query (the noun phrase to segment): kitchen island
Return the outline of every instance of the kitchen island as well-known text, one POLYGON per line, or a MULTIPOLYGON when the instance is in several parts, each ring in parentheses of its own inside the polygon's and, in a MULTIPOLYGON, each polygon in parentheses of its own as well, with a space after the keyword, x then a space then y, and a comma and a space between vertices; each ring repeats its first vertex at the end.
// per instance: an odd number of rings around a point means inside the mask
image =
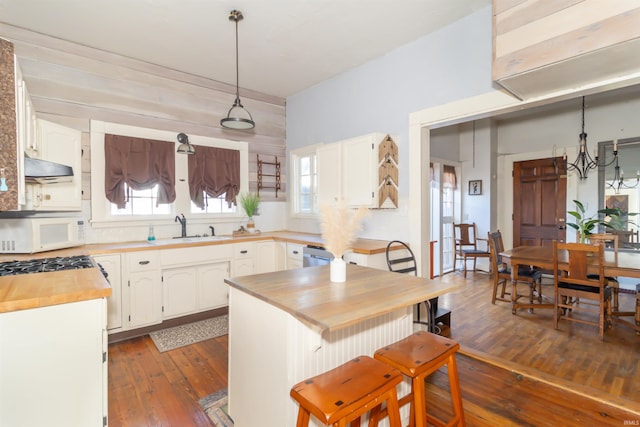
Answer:
MULTIPOLYGON (((313 267, 225 279, 230 286, 229 303, 229 410, 236 425, 275 427, 295 425, 297 406, 289 396, 290 387, 300 381, 335 367, 359 355, 372 355, 376 349, 405 337, 413 332, 413 305, 454 290, 453 286, 413 276, 347 264, 347 279, 345 283, 332 283, 329 279, 329 266, 313 267)), ((410 389, 405 381, 399 393, 404 394, 410 389)), ((409 408, 403 408, 403 420, 407 420, 409 408)))

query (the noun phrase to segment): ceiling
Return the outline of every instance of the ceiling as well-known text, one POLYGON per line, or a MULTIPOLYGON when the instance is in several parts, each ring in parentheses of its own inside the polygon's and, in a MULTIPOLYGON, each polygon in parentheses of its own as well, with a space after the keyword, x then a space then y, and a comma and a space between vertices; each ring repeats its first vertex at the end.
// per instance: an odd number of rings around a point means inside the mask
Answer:
POLYGON ((0 22, 127 57, 235 85, 235 26, 227 17, 233 8, 242 11, 245 19, 239 23, 240 87, 284 98, 369 61, 490 5, 492 0, 240 0, 234 1, 214 0, 0 0, 0 22))

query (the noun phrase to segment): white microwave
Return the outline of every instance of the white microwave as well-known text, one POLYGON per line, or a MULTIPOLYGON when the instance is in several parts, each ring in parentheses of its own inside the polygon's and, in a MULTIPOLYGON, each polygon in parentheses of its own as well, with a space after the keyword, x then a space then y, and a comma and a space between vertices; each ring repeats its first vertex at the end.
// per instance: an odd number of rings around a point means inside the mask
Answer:
POLYGON ((82 218, 13 218, 11 219, 0 219, 0 253, 33 253, 84 245, 84 222, 82 218))

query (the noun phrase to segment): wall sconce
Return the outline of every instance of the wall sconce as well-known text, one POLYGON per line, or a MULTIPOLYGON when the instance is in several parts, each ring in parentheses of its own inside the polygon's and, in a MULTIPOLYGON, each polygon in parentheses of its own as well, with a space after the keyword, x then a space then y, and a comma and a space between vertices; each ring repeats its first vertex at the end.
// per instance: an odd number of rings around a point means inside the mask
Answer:
POLYGON ((177 153, 191 155, 195 154, 195 148, 190 144, 188 136, 184 133, 180 133, 177 135, 177 139, 180 144, 177 149, 177 153))

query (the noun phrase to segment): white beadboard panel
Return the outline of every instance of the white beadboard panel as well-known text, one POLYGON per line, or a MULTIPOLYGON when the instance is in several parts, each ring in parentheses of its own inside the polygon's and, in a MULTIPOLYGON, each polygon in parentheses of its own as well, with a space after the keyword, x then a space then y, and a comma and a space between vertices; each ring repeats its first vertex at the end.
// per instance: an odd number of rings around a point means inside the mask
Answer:
MULTIPOLYGON (((321 336, 306 324, 289 315, 288 328, 288 340, 290 361, 288 365, 289 373, 288 381, 292 385, 304 380, 332 369, 360 355, 372 356, 377 349, 406 337, 413 333, 413 319, 411 309, 407 308, 389 314, 365 321, 356 325, 333 332, 326 332, 321 336)), ((406 379, 398 388, 398 395, 402 396, 410 391, 410 382, 406 379)), ((289 413, 290 417, 284 425, 295 425, 296 406, 295 411, 289 413)), ((404 423, 408 422, 409 410, 406 406, 401 413, 404 423)), ((380 426, 388 426, 387 419, 380 426)), ((311 423, 315 426, 322 426, 319 422, 311 423)), ((367 421, 369 417, 364 417, 363 422, 367 421)))
MULTIPOLYGON (((238 425, 260 425, 264 427, 294 426, 299 405, 288 395, 291 387, 298 382, 331 369, 359 355, 372 355, 379 348, 408 336, 413 332, 413 320, 411 306, 334 332, 322 332, 268 303, 234 288, 230 288, 229 323, 229 401, 231 415, 238 425)), ((409 392, 410 383, 406 380, 398 388, 399 397, 409 392)), ((404 424, 408 422, 409 410, 406 406, 401 413, 404 424)), ((313 427, 322 425, 312 420, 313 427)), ((386 419, 381 425, 388 426, 386 419)))

